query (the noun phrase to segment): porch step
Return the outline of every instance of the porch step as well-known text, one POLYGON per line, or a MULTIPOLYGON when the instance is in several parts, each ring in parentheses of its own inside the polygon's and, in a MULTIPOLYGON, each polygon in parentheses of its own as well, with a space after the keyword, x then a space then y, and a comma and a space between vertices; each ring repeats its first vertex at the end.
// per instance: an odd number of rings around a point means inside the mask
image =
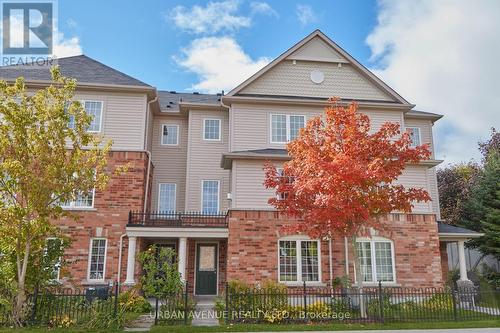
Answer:
POLYGON ((192 321, 192 326, 219 326, 219 322, 216 316, 215 309, 215 302, 214 297, 200 296, 195 298, 197 303, 196 305, 194 317, 192 321))

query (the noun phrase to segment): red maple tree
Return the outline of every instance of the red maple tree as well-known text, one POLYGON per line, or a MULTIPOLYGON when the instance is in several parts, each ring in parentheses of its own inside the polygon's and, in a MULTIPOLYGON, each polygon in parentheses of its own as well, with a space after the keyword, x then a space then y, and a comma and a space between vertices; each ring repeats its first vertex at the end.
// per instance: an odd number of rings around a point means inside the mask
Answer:
POLYGON ((370 227, 379 230, 384 228, 379 218, 393 211, 411 212, 413 202, 430 200, 429 194, 423 188, 408 188, 395 182, 407 164, 429 159, 431 153, 427 144, 411 148, 411 140, 408 133, 402 133, 398 123, 384 123, 378 131, 372 131, 369 117, 358 111, 358 104, 352 103, 346 107, 339 105, 337 98, 332 98, 322 117, 315 117, 309 120, 296 139, 286 145, 291 160, 284 163, 282 171, 278 172, 275 166, 267 161, 265 165, 265 187, 275 189, 277 196, 269 199, 269 203, 282 213, 299 218, 299 222, 287 227, 287 231, 303 233, 314 239, 336 235, 351 237, 355 257, 355 237, 370 227))

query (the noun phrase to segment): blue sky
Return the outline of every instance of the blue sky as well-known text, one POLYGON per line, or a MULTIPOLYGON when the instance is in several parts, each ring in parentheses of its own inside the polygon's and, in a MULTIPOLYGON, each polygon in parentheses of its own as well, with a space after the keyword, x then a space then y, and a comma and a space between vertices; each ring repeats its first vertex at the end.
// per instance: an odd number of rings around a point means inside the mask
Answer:
POLYGON ((437 157, 445 159, 445 163, 478 159, 477 141, 487 139, 491 127, 500 128, 500 67, 497 63, 500 56, 500 0, 419 0, 299 1, 243 0, 178 1, 58 0, 59 40, 56 47, 56 55, 61 56, 83 53, 154 86, 166 90, 212 92, 228 91, 318 27, 408 100, 417 105, 416 109, 439 113, 446 116, 435 125, 437 157))
POLYGON ((189 9, 194 5, 205 6, 207 2, 191 1, 128 1, 108 0, 104 1, 88 0, 83 1, 59 0, 59 29, 66 37, 78 36, 84 53, 161 89, 182 91, 189 89, 196 80, 196 75, 179 66, 173 58, 182 56, 181 49, 189 45, 192 40, 202 36, 232 36, 252 59, 263 57, 271 59, 276 57, 316 28, 320 29, 340 44, 365 65, 369 63, 370 51, 364 40, 376 22, 376 1, 327 1, 307 2, 313 12, 313 16, 307 23, 301 23, 297 15, 297 5, 305 3, 300 1, 272 1, 268 3, 277 15, 261 13, 251 14, 251 1, 241 1, 234 15, 251 16, 251 24, 236 31, 224 30, 214 33, 194 34, 176 26, 171 17, 176 6, 183 6, 189 9))

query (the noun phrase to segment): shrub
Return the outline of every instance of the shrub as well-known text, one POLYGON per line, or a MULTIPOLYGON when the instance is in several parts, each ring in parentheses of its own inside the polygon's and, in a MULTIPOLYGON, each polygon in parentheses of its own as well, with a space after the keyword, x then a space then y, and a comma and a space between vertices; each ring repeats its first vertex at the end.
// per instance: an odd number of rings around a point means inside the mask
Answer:
POLYGON ((137 287, 134 287, 120 294, 118 299, 120 307, 123 307, 125 312, 144 313, 151 312, 152 308, 151 304, 142 296, 140 295, 137 287))

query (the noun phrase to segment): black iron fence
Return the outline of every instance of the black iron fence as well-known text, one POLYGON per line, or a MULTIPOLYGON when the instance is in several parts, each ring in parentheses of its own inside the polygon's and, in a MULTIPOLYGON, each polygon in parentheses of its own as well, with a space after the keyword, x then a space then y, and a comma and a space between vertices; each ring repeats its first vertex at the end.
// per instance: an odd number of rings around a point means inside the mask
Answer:
MULTIPOLYGON (((118 301, 119 293, 118 285, 116 283, 112 286, 89 288, 82 290, 59 287, 52 287, 40 289, 36 288, 33 294, 29 295, 25 310, 25 321, 24 325, 29 326, 62 327, 67 327, 77 325, 101 326, 105 323, 96 323, 93 325, 92 321, 107 321, 111 324, 118 318, 119 312, 119 305, 118 301)), ((12 312, 8 307, 4 307, 0 314, 0 325, 5 326, 12 325, 12 312)))
POLYGON ((195 307, 195 303, 192 297, 189 296, 188 291, 188 282, 186 281, 183 289, 177 292, 171 293, 161 298, 155 298, 154 315, 155 321, 155 325, 162 324, 189 324, 192 318, 195 307))
POLYGON ((207 227, 214 228, 227 228, 228 224, 228 216, 226 212, 207 213, 205 212, 174 212, 164 211, 166 212, 158 211, 152 212, 130 211, 129 213, 128 226, 135 226, 166 227, 193 228, 203 228, 207 227))
POLYGON ((303 287, 289 288, 271 291, 256 288, 243 291, 232 290, 228 285, 226 289, 225 301, 226 323, 237 323, 268 322, 272 323, 287 322, 329 321, 346 322, 404 322, 427 321, 446 321, 496 319, 500 318, 500 291, 481 291, 475 288, 465 289, 430 288, 426 289, 396 288, 379 286, 374 288, 364 288, 334 289, 327 287, 307 287, 304 282, 303 287))

